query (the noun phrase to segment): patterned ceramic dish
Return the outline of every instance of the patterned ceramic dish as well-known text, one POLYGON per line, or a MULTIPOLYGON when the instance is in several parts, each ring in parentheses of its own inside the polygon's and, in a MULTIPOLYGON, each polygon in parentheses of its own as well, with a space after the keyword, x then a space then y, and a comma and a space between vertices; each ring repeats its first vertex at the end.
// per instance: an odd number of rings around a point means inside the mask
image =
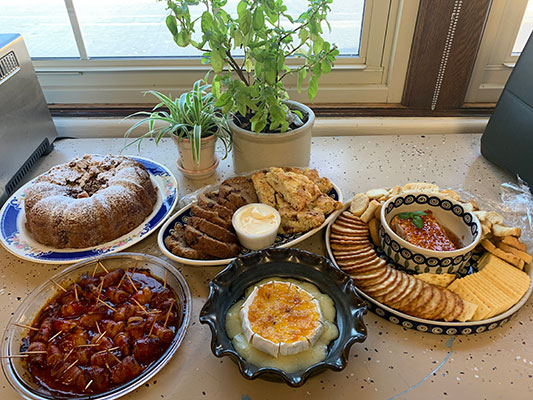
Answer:
POLYGON ((151 160, 138 157, 131 157, 145 166, 158 190, 158 199, 151 214, 136 228, 130 232, 112 241, 91 248, 81 249, 55 249, 39 243, 32 239, 31 235, 25 228, 24 200, 27 189, 37 178, 28 183, 15 192, 0 210, 0 242, 9 252, 22 259, 45 264, 56 264, 61 263, 66 264, 79 262, 102 254, 119 252, 138 242, 150 234, 160 226, 171 213, 178 199, 178 188, 176 180, 172 173, 164 166, 151 160))
MULTIPOLYGON (((168 219, 159 232, 158 237, 158 245, 164 255, 170 259, 183 264, 202 266, 215 266, 226 265, 231 262, 235 258, 221 259, 203 260, 191 259, 177 256, 168 250, 164 242, 166 237, 170 235, 173 228, 177 222, 185 225, 191 216, 190 209, 193 204, 189 204, 178 211, 178 212, 168 219)), ((332 212, 326 219, 322 225, 309 231, 290 235, 286 235, 278 234, 272 247, 276 247, 283 248, 295 245, 313 235, 323 228, 335 217, 336 213, 332 212)), ((327 194, 335 200, 342 202, 343 200, 341 190, 333 183, 333 189, 327 194)), ((243 248, 240 255, 248 254, 250 250, 243 248)))
POLYGON ((469 261, 475 248, 481 239, 481 224, 475 215, 464 210, 462 205, 448 198, 434 194, 416 193, 396 195, 384 203, 381 209, 381 226, 379 232, 382 251, 397 264, 407 270, 419 273, 423 272, 436 273, 455 273, 461 270, 469 261), (393 217, 400 213, 430 210, 438 221, 455 235, 464 246, 458 250, 450 251, 435 251, 416 246, 401 238, 392 230, 390 223, 393 217))
MULTIPOLYGON (((129 382, 110 391, 99 394, 92 394, 88 396, 75 396, 76 399, 112 400, 122 396, 132 391, 149 380, 166 365, 178 349, 184 338, 191 318, 192 302, 189 288, 183 276, 169 263, 152 256, 133 253, 122 253, 118 254, 106 255, 85 261, 69 267, 52 277, 53 281, 62 284, 75 281, 85 272, 90 274, 98 261, 103 262, 108 270, 113 270, 120 267, 125 268, 136 265, 138 269, 148 269, 152 275, 162 280, 166 278, 167 285, 173 290, 182 305, 181 309, 183 318, 182 323, 169 347, 163 355, 138 376, 129 382)), ((64 399, 73 399, 72 395, 59 396, 57 393, 53 395, 48 391, 34 382, 21 358, 8 358, 4 357, 14 354, 19 354, 22 340, 27 334, 27 329, 12 325, 16 323, 30 325, 35 317, 50 298, 56 294, 58 289, 51 280, 47 280, 28 295, 12 316, 3 335, 0 349, 2 369, 9 383, 23 398, 39 400, 64 399)))
POLYGON ((200 314, 200 322, 209 325, 212 333, 211 349, 217 357, 229 356, 238 364, 241 374, 248 379, 260 377, 268 380, 283 381, 294 387, 303 385, 308 377, 326 369, 341 370, 346 366, 351 346, 356 342, 363 342, 366 338, 366 330, 362 316, 366 309, 363 302, 356 293, 352 280, 334 266, 329 260, 324 257, 300 250, 292 249, 268 249, 238 257, 212 280, 209 285, 210 291, 208 298, 200 314), (268 367, 260 368, 246 361, 234 348, 225 328, 225 318, 230 307, 243 297, 245 289, 267 277, 291 278, 315 284, 322 293, 327 295, 333 300, 336 311, 335 323, 339 331, 338 337, 330 343, 326 359, 309 367, 302 371, 287 373, 280 369, 268 367))
MULTIPOLYGON (((533 290, 533 265, 527 265, 524 270, 531 278, 531 283, 529 288, 520 301, 507 311, 501 314, 489 319, 479 321, 461 322, 448 322, 431 320, 414 317, 391 308, 367 295, 363 291, 356 287, 355 290, 365 301, 369 310, 391 322, 408 329, 413 329, 423 332, 427 332, 438 334, 454 335, 459 334, 465 335, 479 333, 501 326, 508 322, 528 300, 533 290)), ((328 256, 333 262, 336 267, 340 269, 336 262, 330 243, 331 225, 336 221, 332 219, 325 232, 325 239, 328 256)), ((343 210, 350 209, 350 202, 344 205, 343 210)), ((385 256, 381 249, 376 248, 377 252, 385 256)), ((395 265, 393 261, 389 259, 390 264, 395 265)))

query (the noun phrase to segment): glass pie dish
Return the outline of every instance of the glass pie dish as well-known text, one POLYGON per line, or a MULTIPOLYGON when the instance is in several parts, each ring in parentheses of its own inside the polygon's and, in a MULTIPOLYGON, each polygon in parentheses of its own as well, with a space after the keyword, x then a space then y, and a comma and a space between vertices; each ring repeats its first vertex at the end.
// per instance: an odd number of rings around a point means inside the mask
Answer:
POLYGON ((283 249, 271 248, 236 258, 209 283, 210 292, 207 300, 200 313, 200 322, 209 325, 212 335, 211 348, 216 357, 228 356, 236 362, 242 375, 248 379, 263 378, 267 380, 282 381, 293 387, 302 386, 310 376, 328 369, 339 371, 346 367, 351 346, 357 342, 362 342, 366 339, 367 333, 362 317, 367 307, 357 294, 351 278, 333 266, 330 260, 318 255, 292 248, 283 249), (331 298, 335 306, 335 323, 339 333, 337 338, 330 342, 325 359, 299 371, 289 373, 281 369, 272 367, 259 367, 244 358, 236 350, 226 330, 225 323, 228 310, 238 301, 242 299, 247 288, 268 277, 290 278, 313 284, 323 293, 331 298))
POLYGON ((4 333, 0 350, 2 369, 9 383, 23 398, 40 400, 49 399, 115 399, 132 391, 146 382, 167 364, 179 347, 185 336, 191 317, 192 304, 190 290, 183 276, 171 264, 152 256, 134 253, 118 253, 99 257, 84 261, 69 267, 55 275, 31 292, 17 309, 9 321, 4 333), (165 281, 167 286, 172 289, 179 303, 182 321, 167 349, 139 375, 127 382, 102 393, 89 393, 85 395, 78 395, 53 393, 34 382, 27 368, 24 358, 12 357, 19 354, 23 340, 28 334, 28 329, 22 326, 31 326, 38 313, 59 290, 55 283, 65 286, 74 282, 84 273, 91 274, 99 261, 110 271, 121 267, 125 269, 136 267, 137 270, 148 270, 152 276, 165 281))

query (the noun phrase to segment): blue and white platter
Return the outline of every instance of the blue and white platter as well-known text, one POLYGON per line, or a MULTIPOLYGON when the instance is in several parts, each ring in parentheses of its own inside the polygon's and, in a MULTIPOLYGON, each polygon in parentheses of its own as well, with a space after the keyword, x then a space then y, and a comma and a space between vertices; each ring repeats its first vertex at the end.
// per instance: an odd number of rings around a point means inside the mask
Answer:
MULTIPOLYGON (((396 310, 376 300, 355 286, 355 290, 365 301, 369 310, 381 317, 395 324, 403 327, 409 329, 436 334, 451 335, 466 335, 480 333, 492 330, 497 327, 506 324, 520 309, 527 301, 531 295, 533 290, 533 266, 529 264, 524 267, 524 271, 530 276, 531 282, 527 291, 517 304, 505 312, 486 320, 463 322, 448 322, 436 320, 431 320, 414 317, 396 310)), ((337 268, 341 269, 337 264, 332 250, 330 244, 331 225, 335 222, 336 217, 330 221, 325 232, 325 239, 327 252, 329 257, 337 268)), ((339 213, 350 208, 350 203, 351 202, 347 202, 339 213)), ((376 250, 380 256, 387 257, 378 247, 376 250)), ((393 261, 389 259, 389 264, 396 265, 393 261)), ((471 272, 475 271, 475 265, 472 265, 471 272)), ((472 256, 473 261, 480 258, 472 256)))
MULTIPOLYGON (((165 256, 172 260, 183 264, 199 266, 217 266, 229 264, 235 258, 201 260, 185 258, 175 255, 167 249, 164 242, 166 237, 170 235, 176 223, 178 222, 185 225, 191 216, 190 210, 192 203, 181 209, 171 217, 167 221, 163 226, 158 234, 158 245, 165 256)), ((318 227, 306 232, 289 235, 278 234, 275 242, 272 247, 284 248, 292 246, 312 236, 323 228, 338 215, 338 212, 332 212, 325 220, 323 224, 318 227)), ((340 190, 336 185, 332 183, 333 189, 327 194, 335 200, 342 202, 343 198, 340 190)), ((239 255, 249 254, 250 250, 243 248, 239 255)))
POLYGON ((133 245, 146 237, 163 224, 174 208, 178 199, 178 186, 174 175, 164 166, 154 161, 139 157, 129 156, 145 166, 154 184, 158 190, 158 198, 153 211, 138 227, 126 234, 112 241, 94 247, 82 249, 58 249, 49 247, 35 241, 25 227, 24 199, 29 186, 33 184, 37 177, 16 191, 4 205, 0 211, 0 243, 11 253, 20 258, 38 263, 51 264, 67 264, 79 262, 103 254, 109 254, 121 251, 133 245))

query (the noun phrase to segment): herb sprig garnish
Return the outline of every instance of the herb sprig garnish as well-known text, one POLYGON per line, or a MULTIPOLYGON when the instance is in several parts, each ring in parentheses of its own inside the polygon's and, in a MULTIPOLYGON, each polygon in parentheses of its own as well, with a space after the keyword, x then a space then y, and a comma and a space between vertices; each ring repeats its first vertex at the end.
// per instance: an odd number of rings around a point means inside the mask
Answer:
POLYGON ((411 219, 413 224, 418 228, 423 228, 423 221, 421 217, 426 215, 428 214, 423 211, 416 211, 412 212, 407 212, 399 213, 397 216, 402 219, 411 219))

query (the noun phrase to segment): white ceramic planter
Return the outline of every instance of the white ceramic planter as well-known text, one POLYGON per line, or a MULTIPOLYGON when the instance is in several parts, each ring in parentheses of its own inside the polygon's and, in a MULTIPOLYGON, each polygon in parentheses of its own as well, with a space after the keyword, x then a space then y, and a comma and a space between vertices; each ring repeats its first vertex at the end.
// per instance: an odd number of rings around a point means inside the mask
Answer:
MULTIPOLYGON (((214 135, 201 139, 200 160, 199 164, 194 161, 192 153, 192 145, 190 140, 186 139, 179 141, 174 135, 172 138, 177 145, 180 157, 178 163, 182 170, 190 171, 196 174, 200 172, 209 170, 216 163, 217 159, 215 155, 215 146, 217 138, 214 135)), ((212 173, 214 173, 214 169, 212 169, 212 173)))
POLYGON ((240 128, 231 120, 227 121, 233 136, 233 156, 234 168, 237 173, 256 170, 273 166, 292 166, 307 167, 310 161, 310 157, 312 134, 312 129, 315 120, 315 116, 312 110, 303 104, 292 101, 287 101, 290 107, 301 111, 308 114, 308 121, 301 127, 289 132, 273 134, 256 133, 240 128))

